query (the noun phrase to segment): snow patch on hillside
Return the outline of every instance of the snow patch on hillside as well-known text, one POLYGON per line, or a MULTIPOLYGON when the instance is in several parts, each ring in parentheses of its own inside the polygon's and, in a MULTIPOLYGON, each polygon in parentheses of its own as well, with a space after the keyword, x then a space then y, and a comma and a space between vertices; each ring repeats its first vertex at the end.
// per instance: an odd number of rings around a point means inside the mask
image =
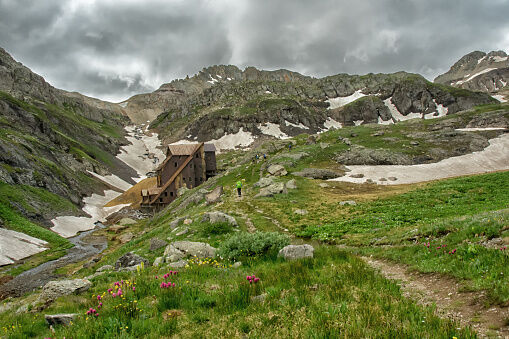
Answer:
POLYGON ((18 260, 25 258, 43 251, 47 249, 46 245, 49 245, 46 241, 35 238, 22 233, 2 228, 0 228, 0 266, 11 264, 18 260))
POLYGON ((392 97, 389 98, 384 100, 384 103, 389 110, 394 121, 398 122, 399 121, 404 121, 417 118, 422 118, 424 114, 420 113, 410 113, 406 115, 401 114, 397 108, 392 102, 392 97))
POLYGON ((87 170, 88 173, 100 180, 110 185, 119 190, 124 191, 130 188, 132 185, 128 183, 114 174, 112 174, 105 176, 100 175, 94 172, 90 171, 87 170))
POLYGON ((306 126, 301 123, 297 124, 299 125, 290 122, 286 120, 285 119, 285 124, 286 126, 290 126, 302 129, 308 129, 310 128, 306 126))
POLYGON ((121 193, 111 190, 106 190, 103 195, 95 194, 95 193, 90 196, 83 199, 84 204, 83 211, 90 215, 92 217, 86 217, 64 216, 57 217, 51 221, 54 225, 51 230, 66 238, 74 236, 80 232, 90 230, 95 228, 95 222, 105 222, 107 216, 118 211, 124 207, 129 206, 129 204, 124 204, 111 207, 104 207, 105 204, 110 201, 119 196, 121 193))
POLYGON ((509 170, 509 134, 505 134, 501 136, 490 140, 490 145, 482 151, 455 157, 448 158, 436 163, 404 166, 405 165, 389 165, 367 166, 363 165, 347 166, 351 171, 347 175, 330 180, 357 183, 364 183, 367 179, 371 179, 375 183, 384 185, 407 184, 434 180, 466 175, 478 174, 503 170, 509 170), (363 174, 364 178, 353 178, 352 175, 363 174), (387 180, 390 176, 398 179, 394 181, 387 180), (381 181, 382 178, 387 179, 381 181))
POLYGON ((492 95, 493 98, 503 103, 507 102, 507 101, 504 97, 503 95, 498 95, 498 94, 496 95, 492 95))
POLYGON ((502 62, 508 60, 508 57, 492 56, 491 59, 495 62, 502 62))
POLYGON ((330 117, 328 117, 324 124, 325 131, 327 131, 331 129, 340 129, 343 127, 341 123, 337 121, 330 117))
POLYGON ((255 140, 253 136, 250 132, 246 131, 241 127, 237 133, 233 134, 226 134, 222 137, 216 140, 210 140, 209 142, 214 144, 219 153, 222 150, 234 149, 238 147, 247 147, 251 145, 255 140))
POLYGON ((424 115, 424 119, 430 119, 442 117, 448 114, 448 108, 442 105, 443 104, 438 104, 433 98, 433 101, 436 107, 436 111, 431 113, 426 114, 424 115))
POLYGON ((484 128, 460 128, 455 130, 460 131, 470 132, 474 131, 487 131, 500 130, 504 130, 507 128, 499 127, 486 127, 484 128))
POLYGON ((390 119, 386 121, 383 120, 382 117, 379 116, 378 119, 378 124, 383 125, 387 125, 394 124, 394 123, 393 119, 390 119))
POLYGON ((261 133, 267 135, 275 137, 279 139, 286 139, 290 137, 283 132, 282 132, 279 125, 273 123, 267 122, 268 123, 260 124, 257 126, 261 133))
POLYGON ((469 76, 468 78, 464 80, 460 80, 452 84, 455 85, 460 85, 466 82, 470 81, 476 77, 480 75, 484 74, 496 69, 497 68, 488 68, 472 75, 471 76, 467 75, 465 77, 469 76))
POLYGON ((367 96, 366 95, 362 93, 362 90, 358 90, 349 96, 332 98, 331 98, 325 101, 331 105, 327 108, 329 109, 333 109, 341 107, 358 99, 362 97, 367 96))

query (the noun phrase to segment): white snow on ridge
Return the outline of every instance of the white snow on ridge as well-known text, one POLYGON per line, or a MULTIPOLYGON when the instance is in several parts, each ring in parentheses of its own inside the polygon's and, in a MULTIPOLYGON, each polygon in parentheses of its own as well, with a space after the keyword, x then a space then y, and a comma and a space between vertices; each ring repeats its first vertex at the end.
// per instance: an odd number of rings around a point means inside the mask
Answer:
POLYGON ((290 137, 280 130, 280 126, 276 124, 268 122, 267 123, 261 124, 257 126, 260 131, 264 134, 266 135, 273 136, 280 139, 286 139, 290 137))
POLYGON ((218 150, 218 154, 221 150, 234 149, 238 147, 247 147, 253 143, 255 139, 251 133, 247 131, 244 131, 242 126, 237 133, 233 134, 226 134, 222 137, 216 140, 210 140, 209 142, 213 143, 218 150))
POLYGON ((405 115, 401 114, 397 108, 392 102, 392 97, 389 98, 384 100, 384 104, 388 107, 392 117, 393 117, 394 121, 398 122, 399 121, 404 121, 417 118, 422 118, 424 114, 420 113, 410 113, 405 116, 405 115))
POLYGON ((492 56, 491 59, 495 62, 502 62, 508 60, 508 57, 492 56))
POLYGON ((504 130, 507 128, 499 127, 485 127, 481 128, 460 128, 455 130, 459 131, 463 131, 467 132, 476 131, 487 131, 500 130, 504 130))
POLYGON ((331 129, 340 129, 343 127, 341 123, 337 121, 330 117, 328 117, 324 124, 324 127, 326 131, 330 130, 331 129))
MULTIPOLYGON (((460 85, 473 79, 478 76, 489 72, 496 69, 497 68, 488 68, 472 75, 465 80, 460 80, 455 83, 455 85, 460 85)), ((464 76, 467 77, 468 75, 464 76)))
POLYGON ((503 103, 507 102, 507 100, 503 97, 505 96, 499 95, 492 95, 493 98, 503 103))
POLYGON ((340 181, 356 183, 364 183, 367 179, 371 179, 374 183, 388 185, 416 183, 459 176, 485 173, 503 170, 509 170, 509 134, 505 134, 501 136, 490 140, 490 145, 482 151, 455 157, 448 158, 436 163, 404 166, 405 165, 389 165, 367 166, 363 165, 351 166, 346 167, 352 171, 345 176, 333 179, 330 181, 340 181), (379 181, 380 178, 397 177, 396 181, 379 181), (363 174, 364 178, 352 178, 351 176, 357 174, 363 174))
POLYGON ((479 64, 487 57, 485 56, 481 58, 476 62, 479 64))
POLYGON ((358 90, 351 95, 350 96, 331 98, 325 101, 331 105, 327 108, 329 109, 333 109, 341 107, 358 99, 362 97, 367 96, 366 95, 362 93, 362 90, 358 90))
POLYGON ((47 249, 47 242, 27 235, 26 234, 10 230, 4 228, 0 228, 0 266, 11 264, 18 260, 22 259, 43 251, 47 249))
POLYGON ((390 120, 384 121, 379 115, 378 120, 378 124, 383 125, 387 125, 394 124, 394 123, 393 119, 388 119, 390 120))
POLYGON ((285 124, 286 126, 290 126, 302 129, 308 129, 310 128, 306 126, 301 123, 297 124, 299 125, 290 122, 286 120, 285 119, 285 124))
POLYGON ((353 121, 355 126, 359 126, 365 121, 363 120, 357 120, 353 121))
POLYGON ((442 117, 448 114, 448 108, 444 106, 441 104, 437 104, 437 103, 434 98, 433 101, 436 107, 436 112, 429 113, 424 115, 424 119, 430 119, 442 117))

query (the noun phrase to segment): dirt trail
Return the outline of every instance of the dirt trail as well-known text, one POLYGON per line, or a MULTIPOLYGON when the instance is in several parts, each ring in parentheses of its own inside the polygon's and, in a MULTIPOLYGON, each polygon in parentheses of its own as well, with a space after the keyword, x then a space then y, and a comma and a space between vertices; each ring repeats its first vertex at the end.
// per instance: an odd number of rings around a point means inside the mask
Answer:
POLYGON ((438 274, 428 274, 410 271, 405 266, 372 258, 363 257, 362 259, 370 266, 380 271, 382 275, 391 280, 398 280, 401 284, 403 295, 416 300, 420 305, 436 305, 438 314, 443 317, 451 318, 460 322, 462 326, 469 326, 477 332, 481 338, 502 338, 509 339, 509 325, 507 321, 509 317, 509 307, 494 306, 487 308, 483 305, 486 298, 483 292, 460 292, 461 285, 453 278, 449 278, 438 274))

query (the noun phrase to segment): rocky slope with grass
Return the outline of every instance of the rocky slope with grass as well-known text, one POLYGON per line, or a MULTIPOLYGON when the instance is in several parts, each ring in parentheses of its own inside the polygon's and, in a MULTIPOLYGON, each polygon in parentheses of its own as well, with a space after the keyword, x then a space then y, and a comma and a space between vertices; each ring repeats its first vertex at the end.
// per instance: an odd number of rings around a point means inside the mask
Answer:
POLYGON ((507 100, 509 77, 509 56, 503 51, 494 51, 487 53, 479 51, 474 51, 464 56, 453 65, 448 72, 438 76, 434 81, 436 83, 448 85, 468 90, 485 92, 493 94, 496 99, 504 101, 507 100))
MULTIPOLYGON (((115 157, 121 146, 127 144, 124 127, 130 120, 111 104, 75 93, 70 93, 54 88, 41 77, 13 59, 8 53, 0 48, 0 179, 4 196, 10 198, 5 209, 13 210, 34 221, 48 224, 48 220, 63 212, 60 206, 68 206, 66 200, 77 206, 81 205, 83 197, 95 192, 101 192, 106 186, 88 175, 88 171, 103 175, 114 173, 128 181, 134 175, 133 171, 115 157), (26 199, 21 195, 15 193, 21 186, 26 190, 36 192, 26 199), (52 199, 44 198, 51 195, 52 199)), ((80 213, 72 208, 65 207, 65 212, 80 213)))
POLYGON ((151 124, 167 142, 186 138, 199 141, 222 140, 234 137, 251 141, 262 136, 283 138, 304 133, 310 134, 336 127, 372 123, 387 124, 414 118, 428 119, 458 112, 480 104, 496 102, 487 95, 429 82, 419 75, 401 72, 392 74, 369 74, 362 76, 342 74, 316 79, 285 70, 271 71, 261 71, 254 68, 248 68, 242 71, 234 66, 214 66, 203 70, 194 77, 166 84, 152 94, 143 95, 149 108, 161 112, 151 124), (156 109, 148 103, 149 98, 158 105, 156 109))

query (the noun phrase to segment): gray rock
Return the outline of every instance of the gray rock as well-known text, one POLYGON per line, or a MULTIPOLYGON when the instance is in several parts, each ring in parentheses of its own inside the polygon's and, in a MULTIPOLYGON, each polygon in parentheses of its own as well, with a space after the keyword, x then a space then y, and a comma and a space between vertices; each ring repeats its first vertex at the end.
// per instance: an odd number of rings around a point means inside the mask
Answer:
POLYGON ((153 265, 155 267, 159 267, 163 262, 164 264, 164 257, 158 257, 154 260, 153 265))
POLYGON ((48 325, 52 326, 57 325, 62 325, 66 326, 70 324, 78 315, 77 313, 69 313, 67 314, 62 314, 46 315, 44 316, 46 321, 48 325))
POLYGON ((403 153, 382 149, 372 149, 357 145, 352 145, 348 151, 345 151, 336 156, 335 160, 339 163, 347 165, 409 165, 413 163, 411 158, 407 155, 403 153))
POLYGON ((346 201, 341 201, 339 204, 342 206, 348 205, 355 206, 356 204, 356 202, 352 200, 348 200, 346 201))
POLYGON ((292 179, 287 182, 286 181, 285 187, 288 189, 297 189, 296 179, 292 179))
POLYGON ((383 136, 384 134, 384 132, 383 131, 380 131, 376 132, 370 135, 375 137, 379 136, 383 136))
POLYGON ((238 226, 237 222, 234 217, 231 216, 222 212, 216 211, 212 211, 214 212, 210 212, 204 213, 204 214, 202 218, 202 222, 209 222, 213 224, 216 223, 221 223, 225 222, 229 224, 234 227, 238 226))
POLYGON ((278 254, 278 257, 282 257, 286 260, 292 260, 304 258, 313 258, 314 249, 312 245, 306 244, 302 244, 304 245, 288 245, 281 249, 278 254))
POLYGON ((223 186, 217 186, 216 188, 209 193, 205 195, 205 197, 207 204, 211 204, 216 203, 221 201, 221 197, 223 193, 223 186))
POLYGON ((165 247, 168 243, 165 241, 155 237, 150 239, 150 246, 149 250, 152 252, 157 250, 160 248, 165 247))
POLYGON ((185 219, 184 217, 180 217, 175 219, 171 222, 170 222, 169 226, 171 227, 169 228, 173 230, 182 223, 185 219))
POLYGON ((364 176, 364 174, 360 173, 358 174, 353 174, 349 175, 349 177, 354 178, 363 178, 364 176))
POLYGON ((267 172, 272 175, 277 176, 283 176, 287 175, 287 171, 286 170, 283 166, 279 165, 271 165, 267 168, 267 172))
POLYGON ((213 247, 206 243, 201 242, 181 241, 177 241, 170 244, 177 249, 187 255, 195 256, 201 258, 211 258, 215 257, 217 249, 213 247))
POLYGON ((234 268, 238 268, 242 266, 242 262, 238 261, 236 262, 231 266, 234 268))
POLYGON ((177 196, 179 197, 186 193, 189 189, 187 187, 184 186, 180 187, 177 191, 177 196))
POLYGON ((320 143, 320 148, 323 149, 324 149, 330 146, 329 143, 320 143))
POLYGON ((140 256, 132 253, 133 252, 128 252, 118 259, 115 264, 115 269, 134 267, 142 263, 143 262, 145 266, 149 266, 150 263, 147 259, 140 256))
POLYGON ((390 176, 392 177, 388 177, 388 180, 392 181, 396 181, 397 179, 398 178, 394 177, 390 176))
POLYGON ((101 272, 111 270, 112 270, 115 268, 111 265, 105 265, 101 267, 96 270, 96 272, 101 272))
POLYGON ((416 146, 420 144, 419 143, 418 141, 410 141, 410 145, 416 146))
POLYGON ((332 170, 324 169, 308 168, 306 168, 301 171, 298 172, 294 172, 293 175, 310 178, 316 179, 320 179, 324 180, 329 179, 340 177, 342 174, 332 170))
POLYGON ((387 181, 387 179, 383 177, 378 179, 380 180, 378 181, 380 181, 382 182, 387 181))
POLYGON ((119 223, 121 225, 125 226, 135 224, 138 222, 130 218, 122 218, 119 223))
POLYGON ((188 263, 188 261, 186 260, 178 260, 180 261, 170 263, 169 266, 172 268, 184 268, 188 263))
POLYGON ((274 183, 274 177, 270 176, 268 177, 262 177, 258 182, 253 185, 255 187, 259 187, 261 188, 266 187, 274 183))
POLYGON ((268 197, 272 196, 276 194, 285 194, 287 193, 287 189, 283 183, 276 183, 269 186, 262 188, 258 194, 254 196, 257 197, 268 197))
POLYGON ((134 237, 134 234, 132 232, 128 232, 128 233, 123 234, 117 237, 117 241, 118 239, 122 245, 123 244, 130 242, 134 237))
POLYGON ((174 262, 182 259, 187 255, 172 245, 168 245, 165 249, 164 256, 166 258, 166 262, 174 262))
POLYGON ((43 288, 38 300, 44 303, 46 302, 53 301, 59 297, 72 294, 78 294, 83 292, 89 289, 93 284, 87 279, 73 279, 75 280, 70 280, 52 281, 48 282, 43 288))
POLYGON ((330 185, 326 183, 321 183, 318 185, 322 188, 326 188, 330 187, 330 185))
POLYGON ((180 231, 177 233, 176 232, 176 236, 181 236, 187 234, 189 232, 189 228, 187 227, 184 228, 180 231))
POLYGON ((298 209, 294 211, 294 214, 303 215, 307 215, 308 213, 308 211, 304 209, 298 209))

